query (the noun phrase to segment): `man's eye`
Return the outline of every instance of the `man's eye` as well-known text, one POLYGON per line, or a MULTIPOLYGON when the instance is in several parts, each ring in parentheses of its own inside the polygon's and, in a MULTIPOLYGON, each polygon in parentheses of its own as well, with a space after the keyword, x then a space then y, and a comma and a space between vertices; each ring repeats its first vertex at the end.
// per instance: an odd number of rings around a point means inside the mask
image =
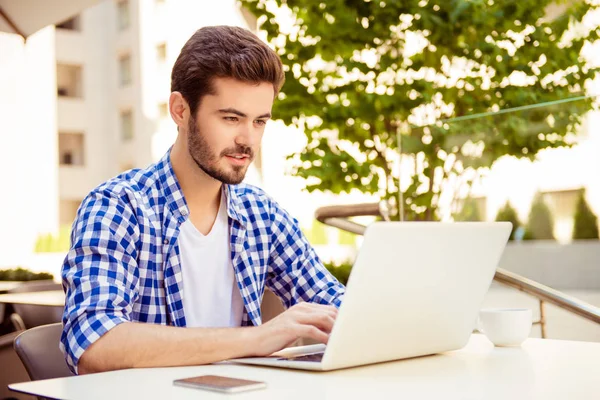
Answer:
POLYGON ((258 120, 254 121, 259 125, 262 126, 266 125, 266 121, 264 120, 258 120))
POLYGON ((228 116, 224 117, 225 120, 234 122, 237 121, 238 121, 238 117, 231 116, 228 116))

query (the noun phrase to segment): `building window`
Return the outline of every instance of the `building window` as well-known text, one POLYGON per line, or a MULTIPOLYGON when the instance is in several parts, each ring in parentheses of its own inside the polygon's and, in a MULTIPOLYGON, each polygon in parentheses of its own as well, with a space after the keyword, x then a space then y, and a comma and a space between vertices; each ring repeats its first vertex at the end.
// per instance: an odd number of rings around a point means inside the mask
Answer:
POLYGON ((56 25, 56 28, 64 30, 77 31, 81 31, 81 19, 79 15, 77 15, 61 23, 56 25))
POLYGON ((61 64, 57 64, 57 95, 61 97, 70 97, 79 98, 83 97, 82 90, 82 70, 81 66, 61 64))
POLYGON ((59 164, 62 166, 83 166, 85 162, 84 135, 83 133, 69 133, 59 132, 58 149, 59 147, 59 164))
POLYGON ((130 17, 129 0, 120 0, 117 4, 117 9, 118 29, 121 31, 128 29, 130 25, 130 17))
POLYGON ((557 239, 562 242, 569 241, 572 236, 572 233, 574 221, 574 214, 576 209, 577 201, 583 189, 578 187, 577 189, 563 190, 542 192, 542 197, 549 208, 554 221, 554 234, 557 239))
POLYGON ((159 118, 164 119, 162 118, 167 118, 168 114, 169 116, 168 103, 159 103, 158 106, 159 114, 159 118))
POLYGON ((577 188, 578 189, 542 192, 542 195, 546 203, 551 210, 553 215, 559 218, 568 218, 573 216, 576 207, 577 201, 583 189, 577 188))
POLYGON ((157 61, 158 63, 162 63, 166 62, 167 53, 166 44, 167 43, 162 43, 158 45, 157 45, 156 49, 157 55, 157 61))
POLYGON ((122 111, 120 117, 121 133, 121 137, 123 141, 128 141, 132 139, 134 135, 133 124, 133 114, 131 110, 122 111))
POLYGON ((126 86, 130 84, 132 80, 131 65, 131 56, 128 54, 120 57, 119 60, 119 78, 121 86, 126 86))

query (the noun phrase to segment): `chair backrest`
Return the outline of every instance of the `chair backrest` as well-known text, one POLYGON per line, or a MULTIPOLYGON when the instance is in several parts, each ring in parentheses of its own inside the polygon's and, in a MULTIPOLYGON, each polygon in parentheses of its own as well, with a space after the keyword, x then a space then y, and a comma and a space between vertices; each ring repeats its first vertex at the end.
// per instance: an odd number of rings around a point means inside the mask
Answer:
MULTIPOLYGON (((62 308, 36 305, 13 304, 13 308, 16 314, 20 316, 25 326, 24 327, 28 329, 37 326, 50 324, 60 322, 62 317, 62 308)), ((35 292, 57 290, 61 290, 63 285, 50 281, 32 281, 30 282, 26 282, 8 291, 10 293, 16 293, 35 292)))
POLYGON ((281 301, 273 292, 266 288, 265 290, 262 302, 261 307, 262 322, 264 323, 270 320, 283 312, 285 309, 281 301))
POLYGON ((68 368, 64 357, 59 348, 59 344, 62 330, 62 322, 53 324, 40 326, 29 329, 17 336, 14 341, 14 346, 15 350, 32 380, 37 380, 71 376, 73 375, 68 368))

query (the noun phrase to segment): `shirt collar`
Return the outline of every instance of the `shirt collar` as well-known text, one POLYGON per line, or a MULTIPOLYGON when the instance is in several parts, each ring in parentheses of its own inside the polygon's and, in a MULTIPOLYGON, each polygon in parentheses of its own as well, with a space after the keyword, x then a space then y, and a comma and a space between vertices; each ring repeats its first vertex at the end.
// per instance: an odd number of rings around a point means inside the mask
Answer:
POLYGON ((246 227, 248 219, 247 211, 245 207, 243 207, 243 200, 241 199, 237 189, 238 189, 238 185, 225 185, 226 189, 228 205, 228 214, 230 218, 239 222, 242 226, 246 227))
MULTIPOLYGON (((159 178, 162 197, 165 199, 165 203, 177 219, 184 221, 189 217, 189 208, 186 201, 172 166, 170 155, 172 150, 170 148, 165 155, 155 164, 155 170, 159 178)), ((243 202, 237 189, 237 185, 229 185, 225 184, 227 199, 227 212, 229 217, 239 222, 241 225, 246 226, 248 219, 246 210, 243 206, 243 202)))

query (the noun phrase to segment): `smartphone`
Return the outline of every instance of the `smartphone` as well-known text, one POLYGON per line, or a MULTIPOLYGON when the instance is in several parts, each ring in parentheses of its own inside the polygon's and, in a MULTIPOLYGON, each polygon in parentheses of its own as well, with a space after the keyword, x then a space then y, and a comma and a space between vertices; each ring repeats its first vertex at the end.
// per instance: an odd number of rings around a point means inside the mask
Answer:
POLYGON ((266 383, 264 382, 241 379, 214 375, 201 375, 203 376, 192 377, 173 381, 173 385, 201 389, 225 393, 235 393, 266 388, 266 383))

